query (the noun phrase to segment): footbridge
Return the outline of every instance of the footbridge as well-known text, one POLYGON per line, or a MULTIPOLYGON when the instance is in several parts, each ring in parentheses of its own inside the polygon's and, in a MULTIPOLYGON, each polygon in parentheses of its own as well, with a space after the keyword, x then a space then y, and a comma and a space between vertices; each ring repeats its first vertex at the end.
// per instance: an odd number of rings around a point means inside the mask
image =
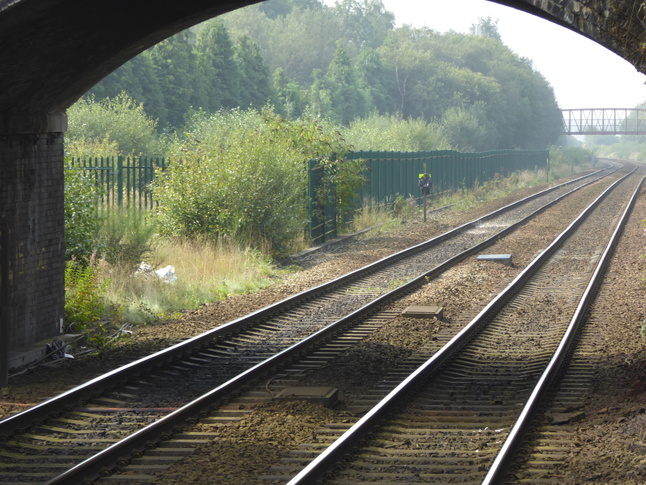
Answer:
POLYGON ((608 108, 591 108, 587 109, 562 109, 564 124, 564 134, 569 135, 646 135, 646 109, 608 108))
MULTIPOLYGON (((65 111, 92 86, 115 69, 147 48, 180 31, 207 19, 253 3, 258 0, 46 0, 0 0, 0 152, 0 386, 5 385, 9 350, 24 347, 59 334, 63 317, 64 290, 63 179, 63 139, 66 126, 65 111)), ((643 0, 495 0, 495 2, 536 15, 576 32, 606 47, 632 63, 639 71, 646 72, 643 0)), ((417 1, 431 15, 442 15, 441 6, 434 13, 424 0, 417 1)))

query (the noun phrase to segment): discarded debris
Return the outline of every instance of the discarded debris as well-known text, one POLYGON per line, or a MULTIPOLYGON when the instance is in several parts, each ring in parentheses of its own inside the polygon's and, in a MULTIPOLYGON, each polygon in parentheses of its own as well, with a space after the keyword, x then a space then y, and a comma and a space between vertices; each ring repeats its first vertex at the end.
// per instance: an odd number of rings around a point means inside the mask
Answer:
POLYGON ((159 279, 161 281, 168 284, 173 284, 177 281, 177 277, 175 273, 175 268, 172 264, 158 270, 154 270, 152 266, 144 262, 141 262, 139 267, 135 273, 135 277, 146 277, 159 279))

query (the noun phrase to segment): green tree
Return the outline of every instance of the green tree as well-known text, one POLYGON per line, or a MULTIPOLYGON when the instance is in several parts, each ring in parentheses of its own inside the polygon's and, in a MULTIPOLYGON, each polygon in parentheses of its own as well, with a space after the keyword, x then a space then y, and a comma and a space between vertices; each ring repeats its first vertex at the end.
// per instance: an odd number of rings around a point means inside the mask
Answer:
POLYGON ((355 118, 363 115, 361 97, 355 75, 354 68, 340 41, 337 46, 337 50, 331 64, 328 69, 325 79, 332 103, 330 117, 336 122, 346 125, 355 118))
POLYGON ((341 40, 345 46, 353 46, 356 50, 352 56, 358 55, 358 50, 366 47, 375 49, 382 45, 389 33, 395 26, 395 15, 387 10, 381 0, 339 0, 331 11, 338 24, 338 30, 337 39, 341 40))
POLYGON ((392 98, 388 95, 392 90, 392 80, 378 53, 374 49, 366 48, 361 51, 355 67, 359 88, 362 94, 365 98, 365 112, 370 112, 374 110, 382 114, 395 112, 395 107, 392 98))
MULTIPOLYGON (((306 201, 304 196, 307 180, 305 160, 318 159, 323 163, 330 160, 326 155, 333 153, 341 155, 348 150, 338 133, 313 120, 286 120, 267 108, 260 112, 235 110, 208 115, 196 114, 189 123, 189 136, 173 148, 172 162, 165 171, 159 173, 155 185, 155 198, 160 203, 158 211, 159 229, 165 234, 191 238, 198 237, 216 238, 226 236, 257 246, 270 245, 274 254, 284 254, 288 249, 291 240, 301 234, 306 220, 306 201)), ((342 187, 354 187, 351 171, 341 167, 342 161, 337 161, 338 172, 346 176, 339 181, 342 187)))
POLYGON ((156 76, 163 88, 164 98, 167 116, 159 121, 163 126, 178 127, 183 124, 185 115, 189 107, 198 99, 197 86, 195 73, 198 72, 197 59, 193 51, 191 44, 193 37, 190 31, 183 31, 158 44, 149 50, 149 55, 153 63, 156 76))
POLYGON ((240 72, 234 57, 234 47, 229 31, 221 21, 214 20, 205 23, 197 36, 196 47, 196 54, 198 58, 198 65, 202 74, 202 78, 205 85, 205 102, 201 105, 208 113, 224 108, 233 108, 239 106, 239 94, 240 72))
POLYGON ((283 69, 279 68, 274 72, 273 79, 273 87, 275 94, 276 108, 279 113, 288 118, 298 118, 303 114, 305 107, 305 101, 303 98, 302 88, 294 81, 290 80, 286 77, 283 69))
MULTIPOLYGON (((433 115, 425 111, 414 96, 421 93, 419 87, 424 85, 427 87, 426 92, 432 93, 434 86, 434 68, 436 63, 433 59, 433 51, 430 47, 431 41, 437 34, 429 29, 414 29, 409 26, 404 26, 391 32, 384 44, 378 51, 384 63, 390 71, 392 79, 390 96, 395 102, 396 112, 404 118, 424 116, 429 120, 433 115)), ((433 98, 428 103, 436 109, 437 104, 433 98)))
POLYGON ((328 115, 332 112, 333 106, 330 92, 325 81, 321 70, 315 69, 312 74, 314 81, 311 86, 308 95, 308 107, 307 112, 312 115, 321 118, 328 115))
POLYGON ((257 45, 247 36, 243 36, 236 41, 235 48, 235 53, 234 57, 240 77, 238 98, 240 107, 253 107, 260 108, 275 97, 268 69, 264 62, 257 45))
POLYGON ((300 8, 293 8, 288 15, 271 18, 267 17, 258 6, 252 6, 232 12, 221 17, 234 37, 248 35, 259 47, 262 55, 271 73, 279 68, 283 69, 286 76, 305 88, 312 84, 312 73, 315 69, 326 70, 334 55, 338 29, 338 23, 334 18, 330 9, 317 2, 311 2, 300 8))
POLYGON ((155 72, 151 58, 144 53, 134 58, 120 67, 88 91, 86 97, 94 96, 95 99, 100 100, 117 97, 120 93, 125 92, 136 101, 143 104, 148 115, 156 120, 165 119, 166 115, 163 92, 155 72))
POLYGON ((479 16, 478 23, 474 24, 470 27, 470 33, 473 35, 482 36, 486 37, 502 42, 502 39, 498 30, 497 24, 499 20, 494 20, 490 17, 483 18, 479 16))
POLYGON ((441 120, 442 125, 450 143, 453 148, 460 151, 476 151, 491 148, 486 146, 487 131, 479 122, 477 117, 472 110, 468 110, 454 107, 447 110, 444 114, 441 120))

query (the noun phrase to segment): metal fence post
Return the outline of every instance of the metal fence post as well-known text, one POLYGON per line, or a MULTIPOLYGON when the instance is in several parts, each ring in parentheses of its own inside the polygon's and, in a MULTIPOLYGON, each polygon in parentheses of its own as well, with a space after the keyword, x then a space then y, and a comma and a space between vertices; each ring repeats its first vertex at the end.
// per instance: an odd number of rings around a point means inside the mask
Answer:
POLYGON ((117 160, 117 193, 118 207, 122 208, 123 200, 123 157, 118 155, 117 160))

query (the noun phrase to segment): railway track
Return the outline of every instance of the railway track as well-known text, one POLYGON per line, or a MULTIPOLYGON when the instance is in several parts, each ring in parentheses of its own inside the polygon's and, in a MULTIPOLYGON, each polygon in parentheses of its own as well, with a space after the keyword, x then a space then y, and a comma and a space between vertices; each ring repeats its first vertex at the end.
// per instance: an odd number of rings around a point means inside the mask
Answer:
MULTIPOLYGON (((570 193, 573 184, 568 184, 459 228, 431 241, 344 277, 241 319, 103 376, 25 412, 0 422, 0 434, 5 438, 0 445, 0 479, 5 483, 75 483, 98 474, 101 469, 110 468, 155 441, 174 432, 176 427, 196 413, 203 413, 257 378, 254 373, 266 373, 321 345, 338 331, 329 329, 331 322, 342 322, 349 313, 355 319, 370 315, 375 309, 411 289, 391 289, 402 281, 411 280, 413 286, 486 245, 487 239, 492 240, 520 225, 528 217, 570 193), (368 303, 376 298, 381 301, 372 308, 368 303), (303 345, 295 343, 313 333, 303 345), (389 267, 392 260, 402 260, 393 268, 389 267)), ((364 324, 365 329, 355 327, 354 336, 344 340, 360 339, 380 325, 378 321, 364 324)), ((584 187, 591 179, 580 179, 573 186, 584 187)), ((600 178, 607 173, 598 173, 592 179, 600 178)))
MULTIPOLYGON (((399 384, 391 383, 394 389, 304 468, 303 460, 296 465, 289 458, 266 479, 287 482, 291 485, 318 483, 354 484, 378 481, 382 483, 504 483, 548 483, 545 475, 567 459, 564 443, 567 439, 557 426, 560 419, 574 419, 585 395, 585 383, 591 379, 593 365, 581 357, 569 358, 581 326, 630 207, 626 193, 636 197, 636 180, 627 179, 593 210, 570 235, 563 234, 527 268, 466 327, 439 351, 430 350, 430 358, 399 384), (563 384, 552 400, 548 416, 541 414, 554 385, 564 371, 560 365, 570 362, 563 384), (524 434, 531 428, 529 443, 524 445, 524 434), (515 453, 522 444, 526 448, 520 458, 515 453), (512 460, 516 460, 512 474, 506 472, 512 460), (623 215, 615 209, 619 206, 627 208, 623 215)), ((552 483, 558 483, 558 474, 554 474, 552 483)), ((581 354, 586 355, 585 343, 581 354)))

